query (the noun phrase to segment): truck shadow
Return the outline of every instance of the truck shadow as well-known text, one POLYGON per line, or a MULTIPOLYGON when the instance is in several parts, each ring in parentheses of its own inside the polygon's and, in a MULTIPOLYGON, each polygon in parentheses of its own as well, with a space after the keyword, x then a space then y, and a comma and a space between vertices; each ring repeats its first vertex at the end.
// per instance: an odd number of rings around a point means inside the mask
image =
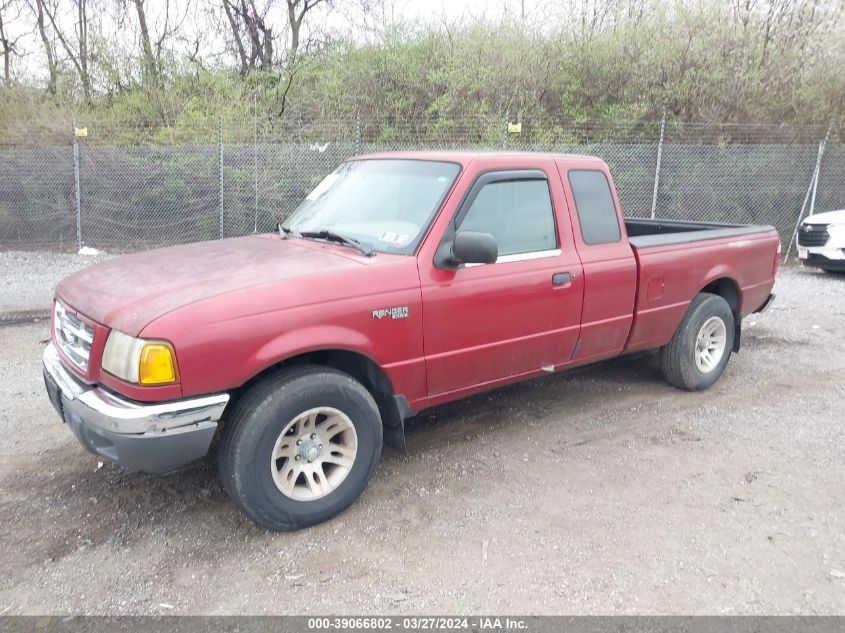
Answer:
POLYGON ((646 399, 652 388, 659 390, 667 387, 662 378, 657 353, 643 352, 615 358, 583 367, 514 384, 423 411, 406 422, 406 437, 411 459, 416 451, 434 449, 457 438, 470 438, 480 433, 493 431, 526 421, 564 418, 595 407, 597 402, 606 403, 608 395, 617 395, 621 392, 637 391, 646 399))
POLYGON ((804 278, 812 278, 828 280, 841 280, 845 281, 845 270, 841 271, 836 270, 826 271, 818 268, 806 266, 801 264, 789 264, 784 266, 784 269, 804 278))

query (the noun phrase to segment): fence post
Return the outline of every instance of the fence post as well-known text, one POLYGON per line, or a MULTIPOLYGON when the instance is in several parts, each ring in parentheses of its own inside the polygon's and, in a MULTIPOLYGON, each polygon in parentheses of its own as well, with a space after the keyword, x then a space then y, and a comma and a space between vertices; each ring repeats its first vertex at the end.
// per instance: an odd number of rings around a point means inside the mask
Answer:
POLYGON ((258 106, 257 91, 254 95, 254 185, 255 189, 254 210, 254 233, 257 233, 258 229, 258 198, 259 194, 258 189, 258 136, 257 132, 258 106))
POLYGON ((362 153, 361 130, 360 121, 360 112, 356 110, 355 121, 355 134, 353 146, 353 153, 357 155, 362 153))
POLYGON ((76 221, 77 239, 77 249, 79 252, 82 248, 81 219, 81 203, 80 170, 79 147, 76 130, 76 121, 74 117, 73 128, 73 154, 74 168, 75 190, 76 221))
POLYGON ((787 261, 791 253, 791 250, 796 238, 798 229, 804 216, 804 210, 812 194, 812 202, 809 215, 812 215, 814 207, 817 185, 819 177, 822 158, 824 153, 827 141, 833 125, 833 120, 831 120, 826 134, 823 140, 819 143, 816 162, 809 186, 800 210, 793 230, 791 235, 789 244, 785 254, 782 260, 787 261))
POLYGON ((832 117, 824 138, 821 144, 816 177, 814 179, 809 211, 808 215, 813 215, 814 213, 817 190, 818 183, 820 179, 822 162, 827 143, 833 126, 834 121, 832 117))
POLYGON ((660 175, 665 126, 666 115, 666 111, 664 107, 661 121, 659 141, 657 152, 653 194, 650 217, 654 220, 656 213, 656 209, 660 175))
POLYGON ((218 118, 218 163, 219 185, 219 232, 221 240, 224 236, 224 198, 223 147, 222 124, 222 114, 218 118))
POLYGON ((509 146, 509 111, 506 111, 505 113, 503 129, 502 144, 502 149, 506 151, 509 146))

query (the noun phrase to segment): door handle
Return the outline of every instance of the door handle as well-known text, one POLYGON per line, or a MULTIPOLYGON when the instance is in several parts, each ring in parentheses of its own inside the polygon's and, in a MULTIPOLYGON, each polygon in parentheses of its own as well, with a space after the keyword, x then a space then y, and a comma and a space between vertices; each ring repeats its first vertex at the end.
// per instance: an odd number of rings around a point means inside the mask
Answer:
POLYGON ((556 286, 561 285, 569 284, 574 276, 568 272, 560 272, 552 274, 552 284, 556 286))

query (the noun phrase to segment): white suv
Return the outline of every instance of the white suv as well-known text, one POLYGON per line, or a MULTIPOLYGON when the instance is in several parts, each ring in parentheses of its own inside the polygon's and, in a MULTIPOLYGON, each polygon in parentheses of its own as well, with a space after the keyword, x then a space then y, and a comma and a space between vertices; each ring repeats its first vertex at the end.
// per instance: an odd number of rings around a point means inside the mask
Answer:
POLYGON ((818 214, 807 217, 799 227, 797 240, 799 257, 805 265, 816 267, 829 271, 845 272, 845 210, 837 210, 818 214))

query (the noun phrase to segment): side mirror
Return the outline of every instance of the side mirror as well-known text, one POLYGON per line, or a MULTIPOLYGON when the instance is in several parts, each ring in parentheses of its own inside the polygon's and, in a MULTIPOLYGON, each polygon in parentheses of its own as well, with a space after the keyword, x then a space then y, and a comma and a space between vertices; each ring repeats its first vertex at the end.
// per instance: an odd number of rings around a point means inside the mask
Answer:
POLYGON ((451 259, 454 264, 485 264, 494 263, 498 257, 498 248, 495 238, 489 233, 470 231, 461 231, 456 234, 451 247, 451 259))

